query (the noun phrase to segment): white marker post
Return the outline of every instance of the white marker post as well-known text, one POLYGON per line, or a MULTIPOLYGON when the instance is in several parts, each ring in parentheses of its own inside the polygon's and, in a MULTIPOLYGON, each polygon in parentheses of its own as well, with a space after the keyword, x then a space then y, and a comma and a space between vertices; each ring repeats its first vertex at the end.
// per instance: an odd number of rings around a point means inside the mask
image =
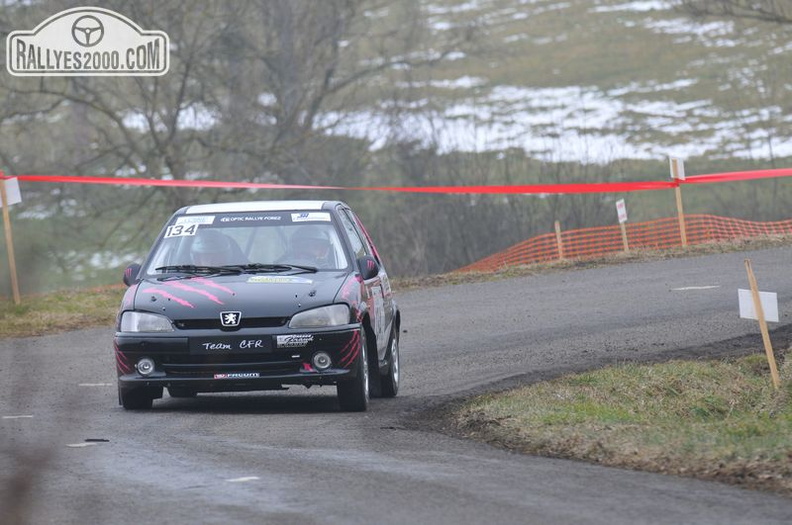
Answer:
POLYGON ((616 203, 617 214, 622 236, 624 251, 625 253, 629 253, 629 248, 626 228, 627 216, 626 204, 624 199, 619 199, 616 203))
MULTIPOLYGON (((683 247, 687 247, 687 240, 683 204, 682 199, 681 188, 678 184, 675 188, 675 192, 678 215, 681 243, 683 247)), ((669 158, 671 175, 672 179, 679 181, 684 181, 685 177, 684 164, 682 159, 671 157, 669 158)))
POLYGON ((759 292, 757 282, 751 266, 751 261, 745 258, 745 265, 748 276, 753 307, 753 311, 744 306, 745 301, 741 297, 740 306, 740 316, 744 318, 758 319, 767 358, 770 368, 773 385, 776 390, 780 389, 780 378, 775 359, 767 325, 764 306, 766 304, 774 315, 774 320, 778 322, 778 315, 777 298, 776 294, 762 293, 759 292))
POLYGON ((0 171, 0 205, 2 205, 2 211, 7 252, 8 253, 9 265, 14 303, 18 305, 21 303, 14 252, 11 226, 9 210, 10 205, 21 201, 17 178, 6 178, 0 171))

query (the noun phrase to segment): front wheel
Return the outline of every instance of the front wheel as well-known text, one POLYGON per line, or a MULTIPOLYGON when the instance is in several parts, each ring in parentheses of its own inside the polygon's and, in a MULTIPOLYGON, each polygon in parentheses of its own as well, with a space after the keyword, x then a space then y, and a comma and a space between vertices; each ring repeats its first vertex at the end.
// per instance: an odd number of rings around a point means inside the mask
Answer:
POLYGON ((399 388, 400 372, 399 339, 398 329, 394 326, 390 342, 388 371, 385 375, 381 376, 381 391, 382 397, 394 397, 397 395, 399 388))
POLYGON ((369 391, 369 371, 365 330, 361 328, 360 335, 360 354, 357 360, 357 373, 355 378, 347 381, 339 382, 337 386, 337 392, 340 406, 342 410, 360 412, 367 410, 370 396, 369 391))

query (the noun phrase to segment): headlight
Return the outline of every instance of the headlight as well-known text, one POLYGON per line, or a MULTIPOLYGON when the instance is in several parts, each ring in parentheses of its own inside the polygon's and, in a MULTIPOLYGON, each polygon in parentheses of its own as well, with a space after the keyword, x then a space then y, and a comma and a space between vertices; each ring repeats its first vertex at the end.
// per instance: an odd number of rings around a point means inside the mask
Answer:
POLYGON ((168 332, 173 331, 173 327, 169 319, 165 316, 149 313, 129 311, 123 313, 120 324, 120 332, 168 332))
POLYGON ((313 328, 335 326, 349 324, 350 318, 350 314, 349 307, 344 304, 337 304, 318 308, 299 313, 293 316, 289 324, 289 328, 313 328))

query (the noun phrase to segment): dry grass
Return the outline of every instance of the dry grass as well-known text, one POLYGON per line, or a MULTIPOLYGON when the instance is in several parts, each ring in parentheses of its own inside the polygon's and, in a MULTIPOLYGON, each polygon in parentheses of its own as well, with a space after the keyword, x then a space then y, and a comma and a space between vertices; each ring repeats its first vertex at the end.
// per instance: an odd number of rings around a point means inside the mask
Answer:
POLYGON ((466 403, 453 416, 453 427, 464 436, 528 454, 577 459, 612 466, 687 476, 773 491, 792 496, 792 407, 789 402, 792 391, 792 362, 786 359, 781 366, 782 388, 777 391, 772 387, 767 363, 763 354, 725 361, 677 361, 656 365, 626 365, 565 377, 503 393, 478 397, 466 403))
POLYGON ((112 326, 124 292, 124 287, 112 286, 87 290, 69 290, 34 296, 23 297, 20 305, 16 305, 9 299, 0 302, 0 337, 23 337, 40 335, 100 326, 112 326))

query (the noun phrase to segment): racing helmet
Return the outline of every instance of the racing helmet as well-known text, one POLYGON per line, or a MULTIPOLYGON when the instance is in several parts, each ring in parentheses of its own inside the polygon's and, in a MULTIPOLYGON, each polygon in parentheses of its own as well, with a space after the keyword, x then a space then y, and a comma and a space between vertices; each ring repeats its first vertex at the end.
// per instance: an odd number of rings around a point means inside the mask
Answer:
POLYGON ((331 243, 327 234, 321 226, 317 225, 305 225, 296 230, 291 238, 292 250, 295 255, 306 257, 312 257, 318 259, 323 259, 327 257, 331 247, 331 243))
POLYGON ((192 243, 191 248, 192 259, 195 264, 204 265, 219 265, 226 264, 231 252, 231 240, 225 235, 217 230, 209 229, 199 230, 199 231, 192 243))

